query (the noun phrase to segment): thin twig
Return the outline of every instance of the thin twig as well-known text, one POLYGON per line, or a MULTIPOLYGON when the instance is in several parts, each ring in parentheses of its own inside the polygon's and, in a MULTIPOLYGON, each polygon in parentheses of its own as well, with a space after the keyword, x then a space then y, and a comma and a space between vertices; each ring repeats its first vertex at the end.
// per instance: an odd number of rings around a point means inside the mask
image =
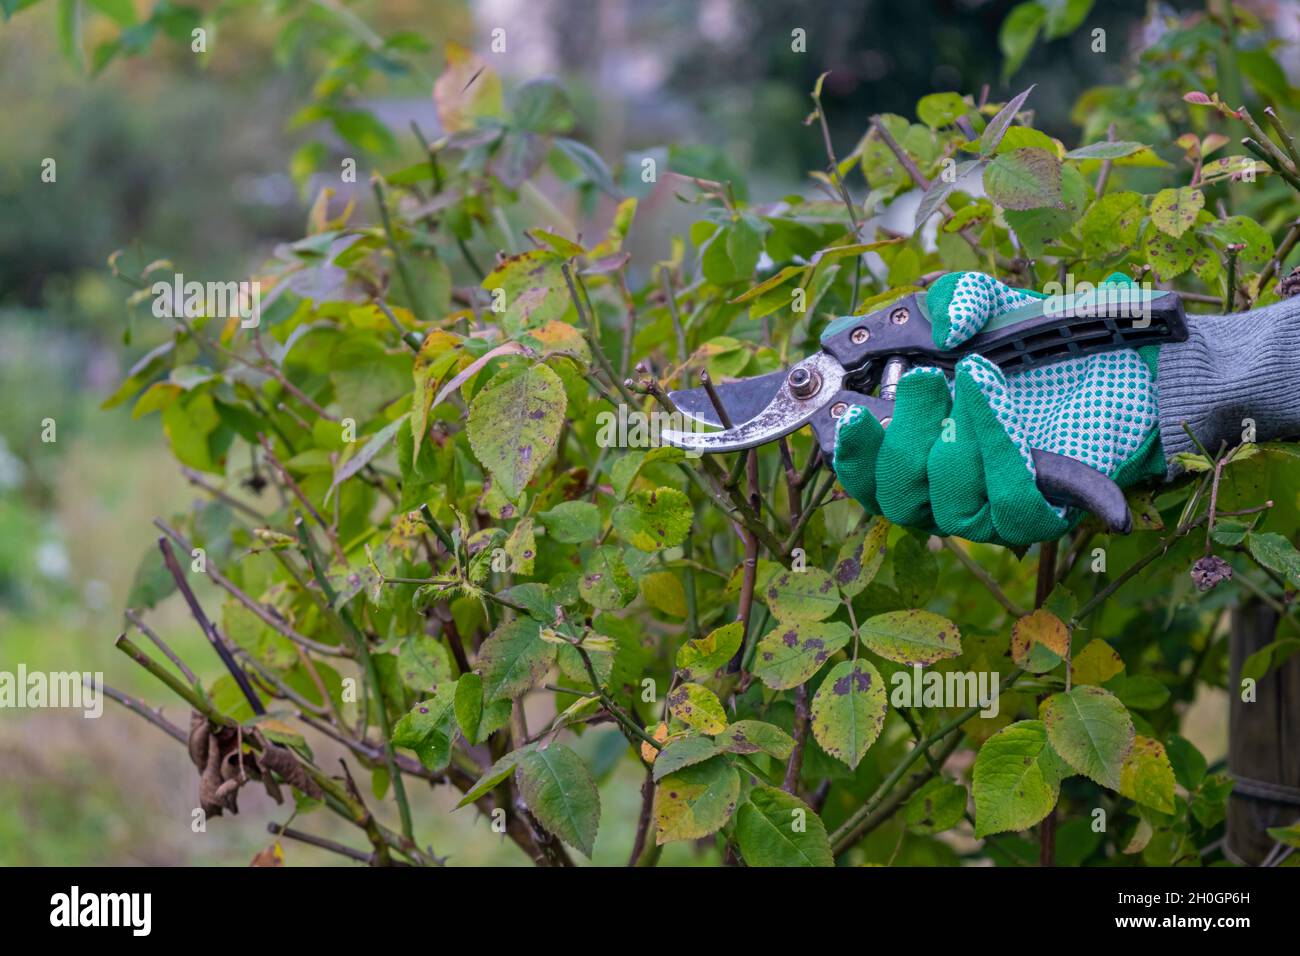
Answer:
POLYGON ((168 538, 160 537, 158 541, 166 568, 182 593, 194 618, 239 687, 255 714, 260 715, 265 714, 265 709, 243 670, 235 660, 230 650, 206 614, 186 579, 178 563, 168 538))

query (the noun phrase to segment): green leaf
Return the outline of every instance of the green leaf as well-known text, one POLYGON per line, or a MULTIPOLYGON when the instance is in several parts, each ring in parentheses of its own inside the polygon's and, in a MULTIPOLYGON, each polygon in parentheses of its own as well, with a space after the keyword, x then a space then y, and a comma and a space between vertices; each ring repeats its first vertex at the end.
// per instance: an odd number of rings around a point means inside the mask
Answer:
POLYGON ((763 752, 780 761, 788 760, 794 748, 795 740, 782 729, 772 724, 756 720, 741 720, 730 725, 714 739, 718 748, 729 753, 744 754, 763 752))
POLYGON ((716 743, 708 737, 691 735, 670 743, 656 754, 653 764, 653 779, 657 782, 663 778, 684 768, 700 763, 717 755, 720 749, 716 743))
POLYGON ((1029 251, 1040 255, 1048 244, 1066 235, 1082 215, 1091 197, 1090 187, 1079 172, 1071 166, 1064 166, 1061 172, 1061 185, 1062 203, 1060 208, 1044 208, 1020 211, 1006 210, 1004 214, 1007 222, 1014 230, 1029 251))
POLYGON ((860 659, 842 662, 833 667, 822 682, 813 700, 811 710, 813 736, 827 753, 855 769, 863 756, 879 736, 883 726, 887 708, 886 690, 880 674, 870 662, 860 659))
POLYGON ((447 682, 432 697, 417 704, 393 726, 392 744, 413 750, 426 768, 435 772, 443 770, 449 764, 456 731, 454 708, 455 686, 447 682))
POLYGON ((640 592, 650 606, 668 615, 680 618, 686 617, 688 610, 686 592, 681 580, 673 570, 649 573, 641 577, 638 583, 640 592))
POLYGON ((1197 789, 1204 778, 1208 767, 1208 762, 1199 749, 1184 737, 1174 734, 1165 739, 1165 749, 1177 782, 1190 792, 1197 789))
POLYGON ((1287 827, 1267 827, 1267 832, 1270 837, 1288 847, 1300 848, 1300 821, 1287 827))
POLYGON ((1198 215, 1204 206, 1205 198, 1201 190, 1189 187, 1160 190, 1153 198, 1150 204, 1149 213, 1152 223, 1161 231, 1176 238, 1181 236, 1195 224, 1198 215))
POLYGON ((1274 532, 1258 533, 1252 532, 1247 537, 1247 547, 1252 557, 1265 567, 1283 576, 1293 583, 1300 583, 1300 553, 1285 536, 1274 532))
POLYGON ((1084 253, 1086 257, 1102 259, 1128 249, 1136 243, 1141 221, 1145 214, 1145 205, 1142 197, 1134 192, 1116 192, 1104 195, 1091 205, 1078 224, 1078 229, 1084 245, 1084 253))
POLYGON ((820 622, 799 621, 780 624, 761 639, 756 646, 751 672, 769 687, 779 690, 792 688, 802 684, 815 674, 830 656, 848 644, 852 634, 846 625, 836 622, 820 622))
POLYGON ((841 604, 840 596, 830 575, 818 568, 811 567, 801 571, 790 570, 780 572, 772 577, 765 590, 766 601, 773 614, 782 621, 821 621, 835 612, 841 604))
POLYGON ((475 456, 492 474, 503 494, 511 500, 517 500, 521 492, 554 449, 563 423, 566 403, 563 384, 558 375, 544 364, 534 364, 496 376, 472 401, 467 424, 469 442, 475 456))
POLYGON ((997 732, 984 743, 976 757, 972 777, 977 839, 1000 832, 1025 830, 1044 819, 1058 803, 1060 782, 1065 770, 1049 741, 1045 724, 1035 719, 1015 723, 997 732))
POLYGON ((687 494, 673 488, 661 487, 656 489, 636 492, 625 502, 616 508, 612 517, 614 527, 626 541, 642 551, 653 552, 677 546, 684 541, 691 528, 693 510, 687 494))
POLYGON ((1061 162, 1055 155, 1041 148, 1025 147, 997 155, 985 168, 982 179, 988 195, 998 205, 1009 210, 1028 210, 1046 207, 1063 208, 1061 162))
POLYGON ((653 815, 656 825, 656 842, 661 845, 673 841, 703 838, 717 831, 731 819, 739 799, 740 779, 736 770, 724 757, 715 757, 663 777, 656 786, 653 808, 653 815))
POLYGON ((744 633, 744 624, 740 621, 733 621, 711 632, 703 638, 687 642, 677 650, 676 665, 688 680, 701 680, 709 678, 720 668, 724 667, 740 648, 744 633))
POLYGON ((1032 85, 1006 104, 987 124, 979 142, 980 156, 989 157, 993 155, 1020 110, 1034 88, 1032 85))
POLYGON ((586 765, 576 753, 564 745, 553 744, 544 750, 527 750, 520 753, 516 770, 516 781, 525 804, 545 829, 588 856, 592 855, 600 817, 600 803, 598 790, 586 765))
POLYGON ((727 727, 726 713, 717 696, 707 688, 697 683, 683 683, 668 696, 668 706, 671 714, 689 727, 705 734, 717 734, 727 727))
POLYGON ((541 639, 539 624, 530 618, 516 618, 499 626, 483 643, 479 650, 477 671, 483 680, 485 700, 513 699, 536 685, 544 676, 555 660, 556 646, 541 639))
POLYGON ((1056 39, 1067 35, 1079 27, 1087 17, 1093 6, 1093 0, 1040 0, 1046 11, 1046 24, 1045 31, 1047 39, 1056 39))
POLYGON ((890 660, 904 664, 931 664, 943 659, 957 657, 961 652, 961 637, 957 626, 946 618, 925 610, 913 609, 889 612, 871 617, 859 625, 859 636, 872 651, 890 660))
POLYGON ((1135 733, 1131 717, 1119 699, 1104 688, 1088 685, 1051 696, 1042 707, 1043 717, 1053 749, 1074 769, 1111 790, 1119 790, 1123 764, 1132 749, 1135 733))
POLYGON ((461 675, 456 684, 454 700, 454 710, 457 722, 466 740, 473 744, 481 743, 480 730, 484 709, 483 686, 481 676, 474 672, 468 672, 461 675))
POLYGON ((1065 154, 1067 159, 1082 160, 1097 160, 1116 159, 1135 154, 1148 147, 1141 143, 1129 141, 1100 141, 1069 151, 1065 154))
POLYGON ((608 167, 602 158, 589 147, 578 141, 566 138, 556 138, 555 148, 578 172, 580 179, 592 184, 615 199, 621 198, 608 167))
POLYGON ((593 502, 575 500, 560 502, 548 511, 539 512, 536 516, 542 523, 547 532, 548 536, 559 542, 569 544, 590 542, 598 538, 601 528, 600 511, 593 502))
POLYGON ((1180 237, 1175 238, 1158 229, 1148 230, 1142 249, 1161 280, 1171 280, 1191 268, 1201 248, 1194 232, 1189 230, 1180 237))
POLYGON ((834 859, 826 829, 819 816, 798 798, 779 789, 763 785, 753 788, 736 814, 735 837, 745 864, 752 867, 833 867, 834 859))
POLYGON ((503 756, 488 769, 470 789, 466 791, 457 805, 457 809, 467 806, 489 793, 505 780, 515 771, 520 755, 526 751, 520 750, 509 752, 503 756))
POLYGON ((448 651, 441 641, 430 636, 419 635, 404 639, 400 645, 398 657, 398 668, 403 684, 418 694, 434 693, 443 684, 451 681, 452 674, 448 651))
POLYGON ((1002 76, 1004 82, 1017 72, 1033 45, 1047 13, 1041 3, 1030 1, 1016 5, 1002 22, 998 36, 998 45, 1005 58, 1003 63, 1002 76))
POLYGON ((574 124, 575 118, 568 98, 563 88, 554 79, 544 78, 531 81, 519 88, 514 97, 513 108, 513 125, 520 129, 543 134, 568 132, 574 124))
POLYGON ((167 570, 158 547, 149 547, 137 566, 126 603, 126 607, 136 609, 153 607, 176 590, 176 581, 167 570))
POLYGON ((849 538, 840 548, 832 574, 835 584, 846 597, 857 597, 874 579, 887 552, 886 542, 891 524, 882 517, 874 517, 866 530, 849 538))
POLYGON ((1159 741, 1139 735, 1134 738, 1132 748, 1121 768, 1119 791, 1121 795, 1162 812, 1171 814, 1175 812, 1175 775, 1164 748, 1159 741))
POLYGON ((628 570, 621 551, 616 546, 604 545, 594 551, 588 558, 584 566, 584 573, 579 583, 579 592, 582 598, 595 607, 602 610, 618 610, 630 602, 637 594, 636 584, 628 570))
POLYGON ((928 126, 935 129, 951 125, 958 119, 973 109, 960 94, 953 92, 930 93, 920 99, 916 108, 917 117, 928 126))
POLYGON ((907 826, 915 832, 928 835, 945 831, 956 825, 963 818, 967 803, 967 791, 963 785, 941 778, 935 778, 923 785, 909 800, 904 809, 904 819, 907 826))
POLYGON ((1153 677, 1146 675, 1118 676, 1104 682, 1105 688, 1115 695, 1127 708, 1135 710, 1153 710, 1162 707, 1169 699, 1171 695, 1168 687, 1153 677))
POLYGON ((1273 256, 1274 246, 1271 235, 1260 225, 1247 216, 1233 216, 1223 219, 1218 219, 1205 226, 1204 233, 1221 244, 1240 244, 1244 246, 1239 255, 1239 261, 1248 264, 1263 264, 1273 256))

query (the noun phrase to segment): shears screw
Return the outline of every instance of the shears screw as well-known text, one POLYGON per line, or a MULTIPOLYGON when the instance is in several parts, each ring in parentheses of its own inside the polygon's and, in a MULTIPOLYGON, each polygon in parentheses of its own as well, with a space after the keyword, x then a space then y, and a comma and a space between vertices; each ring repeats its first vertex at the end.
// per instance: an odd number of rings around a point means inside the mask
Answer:
POLYGON ((909 309, 900 307, 894 310, 890 314, 891 323, 898 325, 906 324, 910 317, 909 309))
POLYGON ((860 345, 866 342, 869 338, 869 331, 864 327, 854 328, 851 334, 851 342, 856 345, 860 345))
POLYGON ((846 403, 840 402, 832 405, 830 410, 830 414, 833 419, 837 419, 841 418, 846 414, 848 407, 846 403))
POLYGON ((795 367, 789 374, 787 381, 793 395, 800 399, 807 399, 817 394, 821 387, 821 378, 817 373, 805 367, 795 367))

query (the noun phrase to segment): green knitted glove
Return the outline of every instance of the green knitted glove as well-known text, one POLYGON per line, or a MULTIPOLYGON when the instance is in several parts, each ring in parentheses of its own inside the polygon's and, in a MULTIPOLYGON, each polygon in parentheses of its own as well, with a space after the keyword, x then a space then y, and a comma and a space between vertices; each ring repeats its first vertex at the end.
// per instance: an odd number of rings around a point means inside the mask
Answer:
MULTIPOLYGON (((1051 506, 1037 489, 1032 447, 1079 459, 1124 486, 1164 473, 1157 418, 1155 379, 1157 350, 1150 347, 1075 358, 1008 376, 980 355, 970 355, 957 364, 952 382, 937 368, 914 368, 899 381, 892 420, 887 431, 865 408, 854 406, 838 423, 834 465, 842 486, 870 512, 882 514, 895 523, 971 540, 1019 546, 1060 537, 1084 515, 1051 506)), ((1013 288, 981 273, 953 273, 936 280, 926 298, 937 346, 950 349, 977 333, 988 320, 1043 295, 1013 288)), ((1131 282, 1117 274, 1106 282, 1131 282)))

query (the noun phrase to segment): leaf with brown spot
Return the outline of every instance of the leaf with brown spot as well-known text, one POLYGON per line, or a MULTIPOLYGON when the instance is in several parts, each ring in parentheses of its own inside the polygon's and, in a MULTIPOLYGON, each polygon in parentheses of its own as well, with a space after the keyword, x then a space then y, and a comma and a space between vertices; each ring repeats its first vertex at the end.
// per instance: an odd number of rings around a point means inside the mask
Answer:
POLYGON ((883 679, 874 666, 864 658, 853 661, 844 661, 832 668, 821 684, 813 700, 811 710, 813 736, 827 753, 854 769, 882 731, 887 708, 887 698, 883 679))
POLYGON ((851 537, 841 546, 832 574, 834 581, 844 595, 854 597, 863 591, 874 579, 887 552, 886 542, 891 525, 885 518, 876 516, 865 531, 851 537))
POLYGON ((801 571, 789 570, 773 575, 763 592, 766 602, 774 615, 782 621, 821 621, 833 614, 840 605, 841 599, 834 581, 829 574, 818 568, 809 567, 801 571))
POLYGON ((505 496, 515 501, 541 465, 551 456, 559 436, 565 413, 566 399, 563 384, 558 375, 544 364, 533 364, 525 367, 509 369, 493 378, 471 402, 466 429, 473 454, 491 473, 505 496))
POLYGON ((753 674, 769 687, 779 690, 792 688, 804 683, 815 674, 832 655, 848 644, 853 634, 846 625, 836 622, 799 622, 781 623, 761 639, 756 647, 751 669, 753 674))
POLYGON ((897 663, 929 665, 943 659, 954 658, 961 654, 961 638, 957 626, 947 618, 921 609, 888 612, 869 618, 860 625, 859 634, 863 642, 874 652, 897 663))
POLYGON ((1132 749, 1121 767, 1119 793, 1140 804, 1151 807, 1163 813, 1175 813, 1175 774, 1164 747, 1159 741, 1139 735, 1134 738, 1132 749))
POLYGON ((704 734, 717 734, 727 727, 726 713, 717 696, 710 690, 702 685, 694 683, 684 683, 673 690, 668 699, 670 713, 688 726, 704 734))
POLYGON ((1032 613, 1018 619, 1012 627, 1011 644, 1012 657, 1017 665, 1033 673, 1045 673, 1055 668, 1068 655, 1070 646, 1070 634, 1065 624, 1046 608, 1040 608, 1032 613))
POLYGON ((730 820, 736 809, 740 791, 740 778, 736 770, 725 758, 715 757, 701 763, 690 766, 662 778, 656 786, 652 813, 656 824, 656 842, 661 845, 673 841, 703 838, 717 831, 730 820))

